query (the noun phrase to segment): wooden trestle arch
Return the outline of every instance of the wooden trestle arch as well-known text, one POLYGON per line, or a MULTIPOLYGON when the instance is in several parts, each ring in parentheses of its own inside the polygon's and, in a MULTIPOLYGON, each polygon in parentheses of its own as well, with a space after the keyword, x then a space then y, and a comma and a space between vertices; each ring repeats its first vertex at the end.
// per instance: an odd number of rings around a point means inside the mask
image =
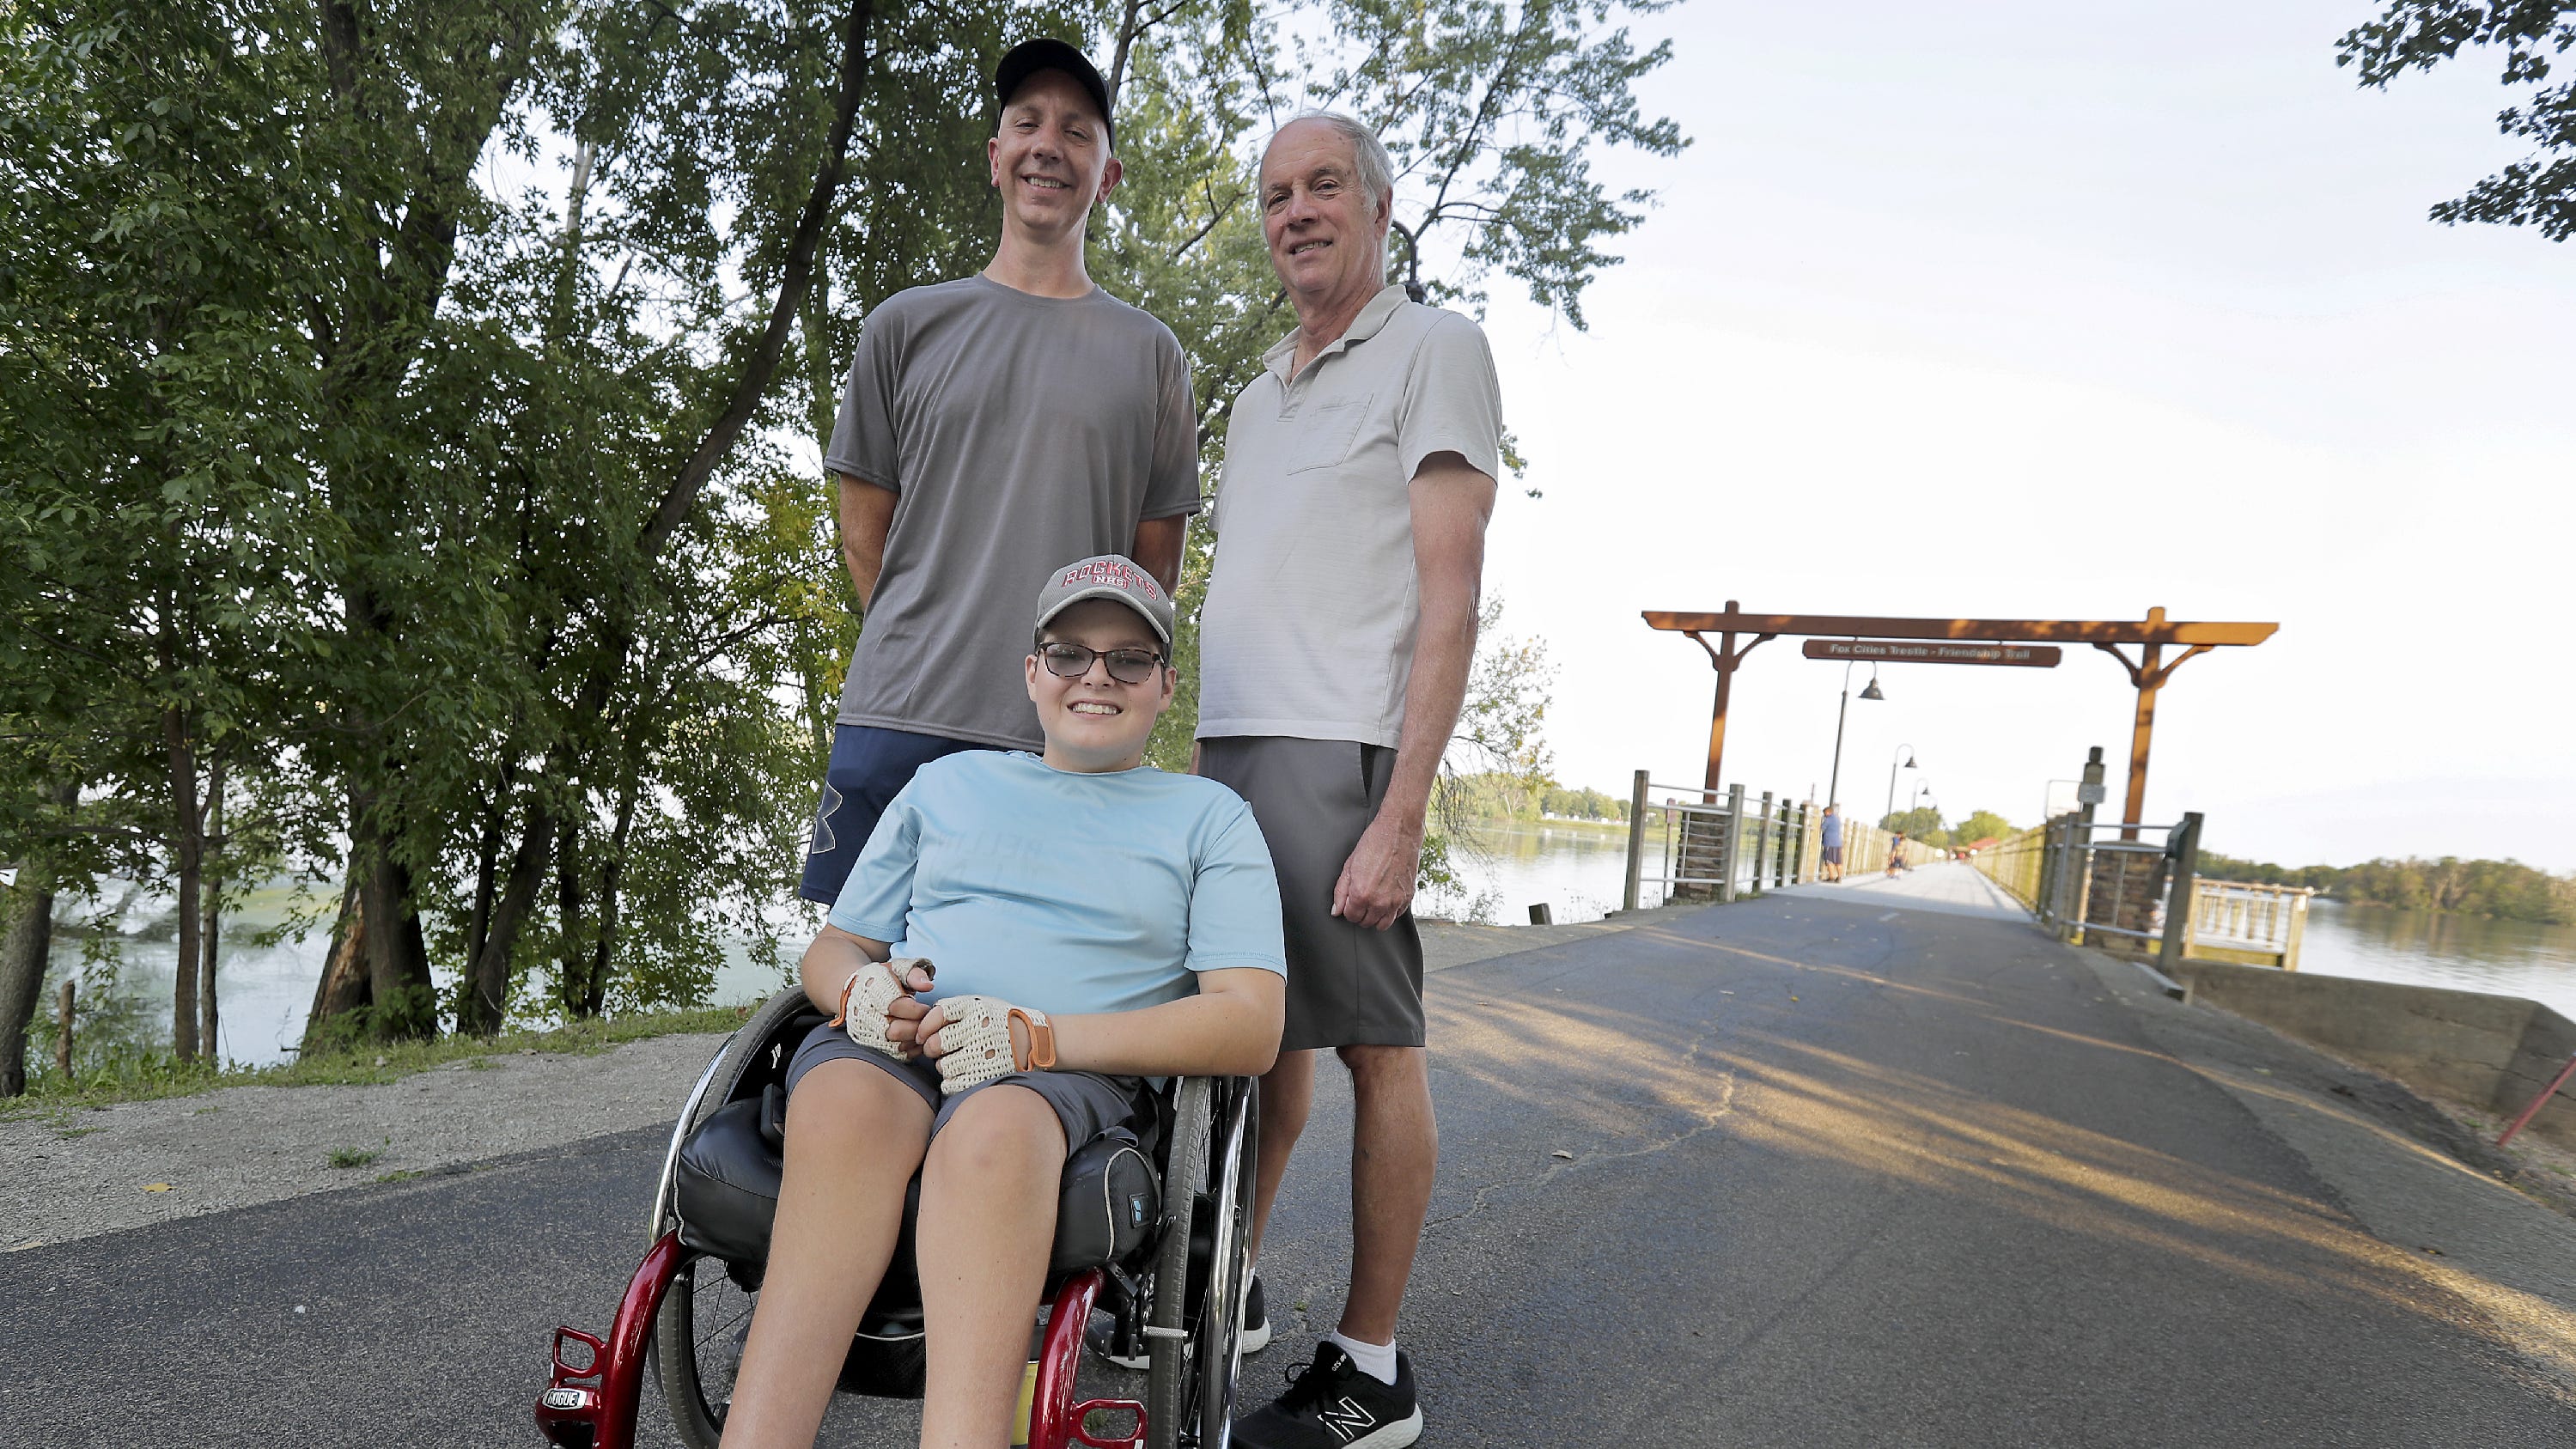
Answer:
POLYGON ((1736 600, 1728 600, 1723 613, 1643 611, 1643 619, 1654 629, 1681 633, 1702 645, 1717 675, 1703 788, 1713 793, 1718 789, 1733 672, 1752 649, 1779 636, 1917 639, 2091 645, 2119 660, 2138 689, 2123 822, 2141 821, 2157 692, 2183 662, 2216 647, 2259 645, 2277 631, 2277 622, 2169 622, 2162 607, 2151 608, 2143 621, 2000 620, 1905 618, 1742 613, 1736 600), (2162 652, 2171 645, 2184 651, 2168 661, 2162 652), (2139 645, 2139 656, 2133 659, 2120 646, 2139 645), (1720 636, 1713 646, 1705 636, 1720 636))

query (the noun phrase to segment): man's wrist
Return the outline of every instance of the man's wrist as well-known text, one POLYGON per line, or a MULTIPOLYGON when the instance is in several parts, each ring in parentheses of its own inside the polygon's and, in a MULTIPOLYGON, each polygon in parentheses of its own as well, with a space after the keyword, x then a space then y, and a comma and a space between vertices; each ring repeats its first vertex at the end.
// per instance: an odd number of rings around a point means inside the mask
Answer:
POLYGON ((1390 798, 1382 802, 1373 822, 1396 833, 1398 837, 1418 847, 1426 837, 1428 800, 1413 804, 1390 798))

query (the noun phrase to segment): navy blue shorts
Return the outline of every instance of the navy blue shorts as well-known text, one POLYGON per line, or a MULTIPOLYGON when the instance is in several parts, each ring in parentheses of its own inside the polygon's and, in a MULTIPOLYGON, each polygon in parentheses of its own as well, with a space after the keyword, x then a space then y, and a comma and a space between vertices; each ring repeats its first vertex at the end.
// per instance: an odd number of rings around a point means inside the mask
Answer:
POLYGON ((835 727, 831 753, 799 892, 803 898, 828 906, 834 903, 884 810, 924 763, 953 753, 993 747, 944 737, 877 727, 842 724, 835 727))

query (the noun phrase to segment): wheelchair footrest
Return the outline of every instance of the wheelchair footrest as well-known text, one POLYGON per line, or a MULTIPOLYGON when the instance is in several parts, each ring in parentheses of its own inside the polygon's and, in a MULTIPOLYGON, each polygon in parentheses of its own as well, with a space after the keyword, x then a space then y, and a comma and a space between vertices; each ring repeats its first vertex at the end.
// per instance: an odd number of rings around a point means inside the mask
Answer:
POLYGON ((557 1328, 553 1343, 551 1378, 534 1409, 535 1421, 548 1440, 567 1449, 632 1449, 642 1377, 652 1323, 684 1251, 673 1234, 666 1233, 653 1245, 631 1279, 607 1340, 567 1327, 557 1328))
POLYGON ((1072 1406, 1066 1428, 1070 1440, 1098 1449, 1145 1449, 1146 1410, 1141 1401, 1098 1399, 1080 1402, 1072 1406), (1102 1439, 1093 1437, 1085 1427, 1088 1415, 1104 1411, 1133 1413, 1134 1425, 1132 1438, 1102 1439))

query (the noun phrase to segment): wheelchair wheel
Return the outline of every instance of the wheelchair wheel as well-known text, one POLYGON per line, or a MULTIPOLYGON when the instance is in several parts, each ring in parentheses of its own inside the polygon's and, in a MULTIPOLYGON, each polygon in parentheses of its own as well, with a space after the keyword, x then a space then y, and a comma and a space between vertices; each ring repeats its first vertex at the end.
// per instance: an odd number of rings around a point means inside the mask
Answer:
POLYGON ((1257 1083, 1245 1078, 1220 1081, 1196 1078, 1185 1081, 1176 1107, 1172 1153, 1166 1181, 1166 1237, 1157 1252, 1151 1322, 1156 1327, 1185 1330, 1183 1336, 1154 1336, 1147 1396, 1149 1449, 1226 1449, 1240 1360, 1239 1339, 1257 1127, 1257 1083))
MULTIPOLYGON (((723 1261, 697 1254, 683 1263, 666 1293, 653 1333, 651 1358, 680 1440, 692 1449, 717 1449, 743 1344, 758 1296, 756 1281, 746 1286, 723 1261)), ((809 1026, 800 1017, 822 1018, 799 988, 789 988, 771 999, 730 1038, 717 1057, 707 1087, 674 1135, 674 1145, 716 1110, 783 1077, 788 1058, 809 1026)), ((656 1204, 657 1230, 669 1226, 668 1169, 662 1200, 656 1204)))

